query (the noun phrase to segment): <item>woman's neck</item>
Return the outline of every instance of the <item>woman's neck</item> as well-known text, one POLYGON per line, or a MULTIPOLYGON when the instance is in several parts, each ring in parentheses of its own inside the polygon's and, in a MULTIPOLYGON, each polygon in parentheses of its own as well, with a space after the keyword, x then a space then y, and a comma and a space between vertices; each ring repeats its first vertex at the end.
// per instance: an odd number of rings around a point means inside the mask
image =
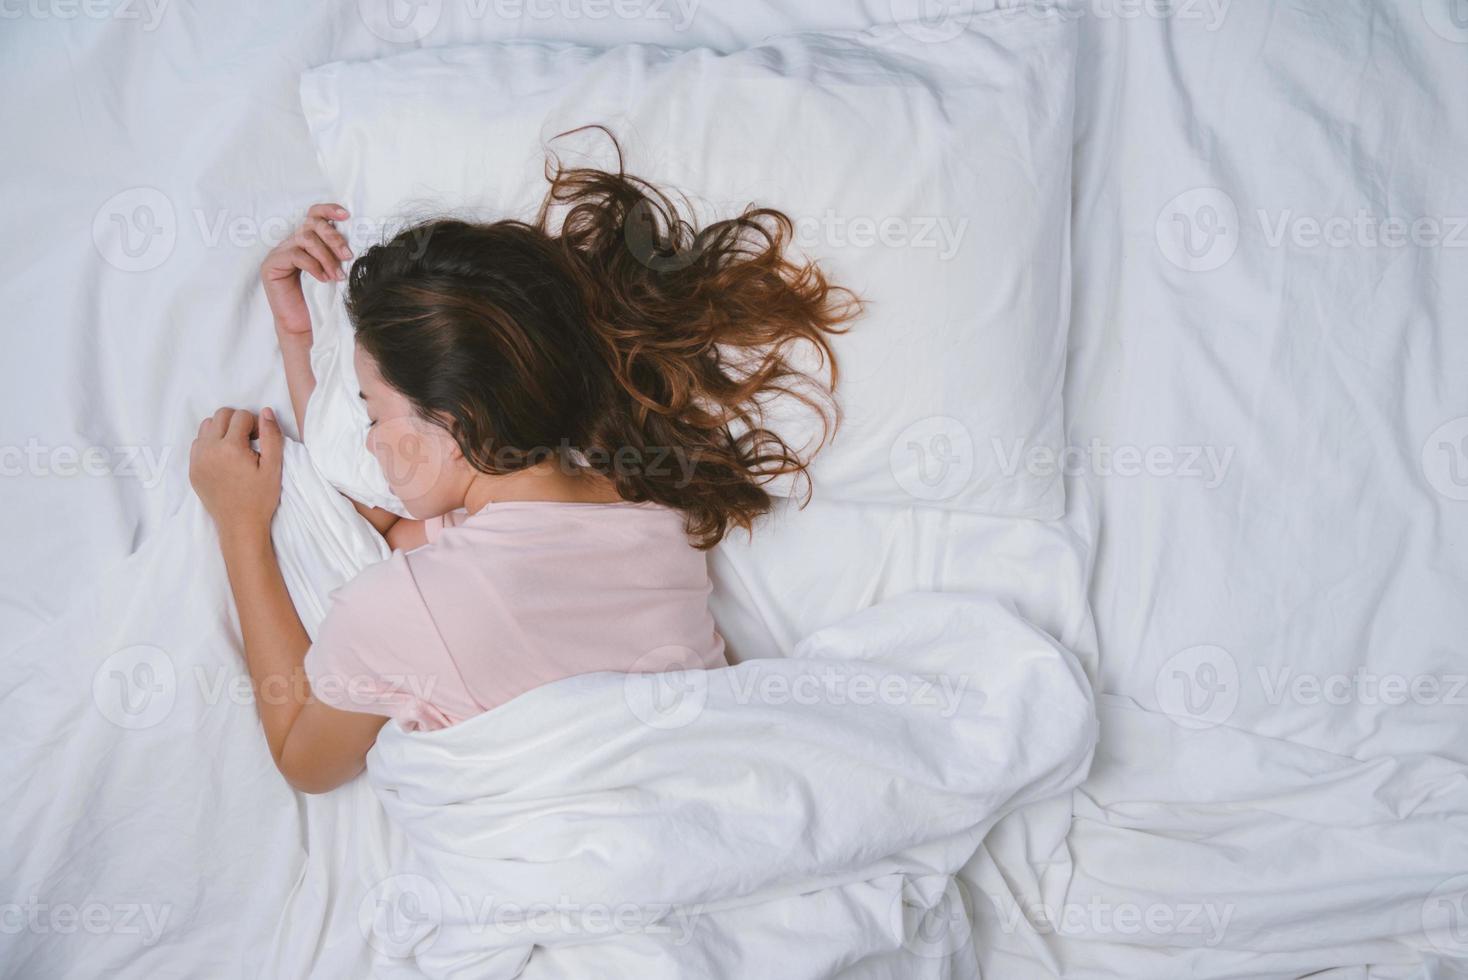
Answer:
POLYGON ((473 514, 494 503, 513 501, 616 503, 622 500, 608 479, 590 470, 566 471, 553 462, 546 462, 514 473, 502 475, 477 474, 472 478, 465 494, 464 505, 466 512, 473 514))

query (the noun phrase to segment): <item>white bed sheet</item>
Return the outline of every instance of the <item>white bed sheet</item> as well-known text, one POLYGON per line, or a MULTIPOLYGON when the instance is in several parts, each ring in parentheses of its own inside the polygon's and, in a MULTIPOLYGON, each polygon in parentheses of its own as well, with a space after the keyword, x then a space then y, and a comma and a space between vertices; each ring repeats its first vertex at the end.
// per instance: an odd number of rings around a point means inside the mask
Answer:
POLYGON ((1468 420, 1468 188, 1462 165, 1468 157, 1468 27, 1461 4, 1425 0, 1268 3, 1174 4, 1171 16, 1120 16, 1123 5, 1091 4, 1082 31, 1074 225, 1076 278, 1068 393, 1070 444, 1114 454, 1091 472, 1101 526, 1091 598, 1100 637, 1103 749, 1079 797, 1069 845, 1076 872, 1067 889, 1045 895, 1049 914, 1072 914, 1072 929, 1023 938, 1033 960, 1004 960, 996 975, 1106 977, 1439 977, 1464 975, 1468 945, 1460 925, 1468 862, 1468 663, 1464 659, 1468 573, 1468 420), (1151 474, 1117 475, 1118 451, 1156 452, 1151 474), (1182 929, 1183 916, 1231 918, 1226 930, 1182 929), (1196 446, 1228 466, 1185 465, 1196 446), (1117 918, 1126 911, 1158 915, 1151 926, 1117 918))
MULTIPOLYGON (((1443 919, 1468 867, 1463 794, 1468 715, 1446 690, 1464 672, 1468 574, 1468 449, 1457 421, 1468 415, 1468 251, 1456 246, 1310 246, 1308 218, 1437 219, 1440 235, 1468 212, 1462 162, 1468 158, 1468 36, 1447 0, 1301 0, 1288 4, 1178 2, 1166 17, 1146 5, 1085 0, 1075 201, 1076 288, 1068 397, 1071 443, 1111 454, 1077 479, 1093 488, 1101 530, 1089 594, 1100 642, 1095 674, 1108 694, 1096 774, 1079 795, 1069 842, 1056 842, 1070 808, 1001 826, 971 870, 978 950, 990 977, 1225 977, 1435 978, 1461 975, 1443 919), (1173 928, 1126 930, 1092 916, 1061 936, 987 914, 980 903, 1005 896, 1053 908, 1230 902, 1241 931, 1210 947, 1173 928), (1356 672, 1437 680, 1436 693, 1401 705, 1353 694, 1337 705, 1276 681, 1280 667, 1336 685, 1356 672), (1236 684, 1189 726, 1170 722, 1188 681, 1236 684), (1237 209, 1238 246, 1216 270, 1230 242, 1201 238, 1227 205, 1199 188, 1220 188, 1237 209), (1119 475, 1118 450, 1155 451, 1151 475, 1119 475), (1195 257, 1182 250, 1179 217, 1193 219, 1195 257), (1281 219, 1294 244, 1268 244, 1281 219)), ((0 61, 10 142, 0 164, 8 230, 0 239, 0 286, 9 348, 0 400, 1 485, 0 650, 71 666, 9 675, 0 690, 8 733, 46 728, 75 701, 47 678, 78 675, 107 651, 45 641, 104 611, 91 586, 164 525, 188 492, 182 459, 199 417, 221 403, 285 406, 268 314, 252 280, 261 231, 277 233, 323 190, 295 99, 302 67, 401 49, 368 29, 357 3, 306 6, 278 3, 197 7, 120 6, 106 17, 22 14, 5 22, 0 61), (113 216, 168 228, 136 258, 117 251, 113 216)), ((797 534, 723 551, 714 568, 729 597, 738 582, 752 601, 722 615, 735 646, 764 632, 787 644, 834 611, 840 594, 872 598, 911 586, 957 588, 987 568, 967 565, 966 542, 994 539, 920 511, 812 511, 797 534)), ((424 45, 526 35, 605 44, 632 39, 729 47, 789 28, 857 27, 917 8, 905 1, 792 5, 705 0, 685 23, 671 0, 632 16, 587 16, 599 4, 445 5, 424 45)), ((281 884, 238 857, 224 870, 182 857, 177 868, 118 859, 136 837, 120 822, 57 852, 72 881, 184 879, 202 866, 213 882, 196 893, 223 909, 253 880, 229 941, 201 959, 202 942, 119 964, 114 976, 247 974, 281 884)), ((1070 622, 1072 577, 1025 562, 1008 554, 1035 620, 1083 646, 1089 624, 1070 622)), ((285 792, 255 757, 259 814, 223 813, 250 845, 299 837, 285 792)), ((91 783, 66 794, 128 802, 105 758, 56 770, 91 783)), ((184 796, 181 829, 212 819, 209 795, 184 796)), ((238 714, 211 720, 212 737, 252 737, 238 714)), ((1085 550, 1072 548, 1058 567, 1086 571, 1085 550)), ((0 975, 27 975, 12 959, 0 975)))

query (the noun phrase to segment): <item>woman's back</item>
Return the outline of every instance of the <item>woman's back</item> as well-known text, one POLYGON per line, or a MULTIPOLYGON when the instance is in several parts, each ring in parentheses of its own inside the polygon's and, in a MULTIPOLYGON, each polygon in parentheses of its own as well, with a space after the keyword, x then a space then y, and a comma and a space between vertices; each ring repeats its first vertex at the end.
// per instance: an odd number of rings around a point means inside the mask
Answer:
POLYGON ((682 514, 657 504, 508 501, 488 505, 474 515, 450 514, 441 527, 430 521, 428 546, 394 554, 341 589, 305 664, 315 694, 328 705, 396 717, 407 728, 438 729, 488 710, 534 688, 570 676, 597 671, 642 672, 724 666, 724 645, 708 609, 709 582, 705 553, 689 545, 682 514))

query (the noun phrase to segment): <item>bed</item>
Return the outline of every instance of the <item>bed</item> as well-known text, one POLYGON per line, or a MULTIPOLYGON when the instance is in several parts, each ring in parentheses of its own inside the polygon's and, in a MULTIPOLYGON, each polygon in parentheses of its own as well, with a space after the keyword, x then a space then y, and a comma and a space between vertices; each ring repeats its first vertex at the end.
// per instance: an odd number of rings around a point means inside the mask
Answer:
MULTIPOLYGON (((1460 311, 1468 307, 1468 22, 1456 0, 1116 3, 1064 5, 1077 30, 1069 331, 1065 383, 1065 515, 1057 520, 999 517, 949 508, 827 500, 777 510, 765 535, 729 542, 712 556, 715 614, 733 650, 782 652, 845 615, 911 591, 994 591, 1073 652, 1090 676, 1101 733, 1088 778, 1072 793, 1011 814, 990 831, 960 878, 970 974, 1002 978, 1468 977, 1468 711, 1468 602, 1468 337, 1460 311)), ((404 9, 368 1, 311 5, 34 4, 8 12, 0 69, 10 93, 4 175, 3 293, 10 345, 0 431, 5 467, 0 604, 4 881, 0 976, 234 976, 351 974, 355 951, 323 947, 321 922, 280 922, 309 851, 354 846, 345 824, 315 818, 274 773, 229 653, 235 628, 216 578, 184 544, 208 530, 190 501, 185 458, 198 421, 220 404, 284 406, 286 398, 268 312, 253 275, 266 240, 328 188, 300 108, 299 77, 312 67, 453 44, 528 39, 606 46, 634 42, 735 51, 776 33, 855 30, 920 16, 938 33, 977 14, 975 4, 714 2, 427 4, 404 9), (199 701, 162 730, 106 715, 98 666, 107 659, 146 689, 169 664, 186 663, 199 701), (185 630, 147 629, 171 612, 185 630)))

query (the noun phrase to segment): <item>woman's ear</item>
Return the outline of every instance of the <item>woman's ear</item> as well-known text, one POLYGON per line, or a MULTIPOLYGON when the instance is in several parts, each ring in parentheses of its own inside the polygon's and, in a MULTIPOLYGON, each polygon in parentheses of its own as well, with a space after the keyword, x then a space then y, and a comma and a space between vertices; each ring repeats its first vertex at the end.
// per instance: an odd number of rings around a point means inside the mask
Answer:
POLYGON ((449 452, 449 460, 453 462, 463 461, 465 457, 460 443, 458 427, 453 418, 447 412, 435 412, 433 420, 449 437, 451 444, 449 452))

